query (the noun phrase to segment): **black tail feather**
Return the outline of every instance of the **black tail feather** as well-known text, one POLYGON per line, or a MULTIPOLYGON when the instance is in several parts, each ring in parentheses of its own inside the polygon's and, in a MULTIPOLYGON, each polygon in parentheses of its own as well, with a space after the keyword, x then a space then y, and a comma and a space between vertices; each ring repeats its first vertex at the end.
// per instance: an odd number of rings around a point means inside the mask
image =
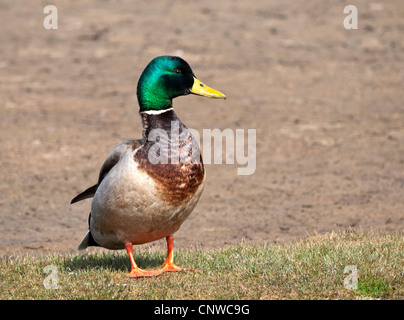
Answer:
POLYGON ((85 250, 87 247, 92 246, 100 246, 93 238, 90 230, 88 230, 88 231, 80 243, 77 249, 79 251, 85 250))
POLYGON ((82 200, 93 197, 98 187, 98 184, 95 185, 87 189, 86 190, 79 194, 71 200, 71 204, 75 203, 82 200))

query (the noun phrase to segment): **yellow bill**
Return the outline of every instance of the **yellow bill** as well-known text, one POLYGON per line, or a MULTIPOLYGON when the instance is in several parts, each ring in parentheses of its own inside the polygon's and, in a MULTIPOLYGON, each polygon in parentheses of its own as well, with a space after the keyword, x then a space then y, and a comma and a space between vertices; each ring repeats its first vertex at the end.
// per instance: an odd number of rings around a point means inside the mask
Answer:
POLYGON ((194 83, 192 88, 190 92, 197 95, 205 96, 210 98, 221 99, 226 99, 226 96, 222 93, 218 91, 207 86, 194 77, 194 83))

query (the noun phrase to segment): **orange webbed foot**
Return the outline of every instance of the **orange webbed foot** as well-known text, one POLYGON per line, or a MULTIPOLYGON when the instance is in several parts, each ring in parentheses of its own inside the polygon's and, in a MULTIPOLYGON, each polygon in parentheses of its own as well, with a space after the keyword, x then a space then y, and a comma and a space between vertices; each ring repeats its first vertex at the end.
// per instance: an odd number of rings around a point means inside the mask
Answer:
POLYGON ((164 272, 180 272, 186 270, 186 269, 179 267, 172 263, 170 264, 163 264, 163 268, 159 271, 164 272))
POLYGON ((166 264, 168 265, 163 264, 163 268, 158 271, 165 272, 177 272, 188 271, 199 272, 199 270, 198 269, 186 268, 182 268, 177 266, 173 264, 166 264))
POLYGON ((192 271, 198 271, 193 269, 177 267, 174 263, 174 236, 171 235, 166 237, 167 245, 167 257, 164 263, 163 264, 163 268, 158 271, 165 272, 171 272, 192 271))
POLYGON ((159 271, 145 270, 138 268, 134 268, 136 269, 132 269, 131 271, 127 276, 131 278, 136 278, 153 277, 158 276, 163 272, 159 271))
POLYGON ((134 260, 133 253, 133 247, 132 243, 128 242, 126 244, 125 242, 125 247, 129 256, 131 264, 131 272, 127 275, 131 278, 137 278, 152 277, 160 275, 163 272, 161 271, 143 270, 137 266, 134 260))

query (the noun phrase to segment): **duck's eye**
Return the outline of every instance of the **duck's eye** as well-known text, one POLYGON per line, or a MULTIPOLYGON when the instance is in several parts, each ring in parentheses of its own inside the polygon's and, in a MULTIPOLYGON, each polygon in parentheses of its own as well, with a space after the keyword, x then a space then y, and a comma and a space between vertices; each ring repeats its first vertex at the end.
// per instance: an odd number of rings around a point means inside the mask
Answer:
POLYGON ((179 74, 183 73, 182 72, 180 69, 174 69, 174 73, 179 74))

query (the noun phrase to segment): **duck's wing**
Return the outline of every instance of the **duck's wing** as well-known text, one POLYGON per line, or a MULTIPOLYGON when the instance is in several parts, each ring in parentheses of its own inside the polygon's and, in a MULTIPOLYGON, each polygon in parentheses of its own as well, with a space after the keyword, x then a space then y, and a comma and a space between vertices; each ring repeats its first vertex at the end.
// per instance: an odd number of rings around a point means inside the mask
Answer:
POLYGON ((115 147, 110 153, 102 166, 99 174, 99 178, 97 184, 96 184, 79 194, 71 200, 71 204, 75 203, 82 200, 93 197, 97 189, 101 182, 114 166, 118 163, 121 156, 127 149, 131 148, 134 150, 142 146, 143 140, 126 140, 115 147))

